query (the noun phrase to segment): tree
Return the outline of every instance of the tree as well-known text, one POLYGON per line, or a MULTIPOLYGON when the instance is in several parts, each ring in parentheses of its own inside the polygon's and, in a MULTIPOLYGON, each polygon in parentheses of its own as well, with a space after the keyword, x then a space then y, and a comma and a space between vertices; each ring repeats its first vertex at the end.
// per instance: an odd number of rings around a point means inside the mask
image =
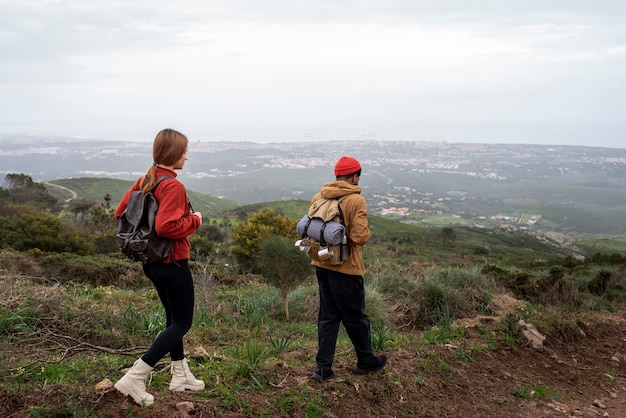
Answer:
POLYGON ((254 273, 258 273, 257 262, 259 255, 260 246, 265 238, 272 234, 295 240, 298 238, 296 231, 296 222, 285 217, 281 214, 277 214, 271 209, 258 211, 245 222, 233 228, 233 238, 235 245, 231 248, 231 252, 235 257, 239 264, 242 270, 248 270, 254 273))
POLYGON ((449 227, 444 227, 441 232, 441 235, 443 246, 445 246, 450 243, 455 241, 456 239, 456 234, 453 228, 449 227))
POLYGON ((201 260, 205 260, 210 259, 215 247, 214 243, 209 240, 204 236, 196 234, 193 234, 189 237, 190 241, 191 250, 190 251, 191 259, 195 261, 201 260))
POLYGON ((203 219, 203 223, 194 234, 190 236, 191 250, 191 256, 193 260, 209 260, 216 255, 225 239, 224 233, 218 228, 216 224, 211 224, 207 218, 203 219))
POLYGON ((223 233, 216 224, 207 223, 203 223, 200 227, 195 233, 194 235, 199 235, 204 237, 210 241, 215 242, 223 242, 225 238, 223 233))
POLYGON ((280 292, 284 300, 285 318, 289 320, 289 301, 288 296, 289 292, 296 288, 311 276, 312 269, 311 268, 310 259, 296 248, 292 240, 273 234, 269 234, 262 242, 259 249, 259 256, 257 260, 257 268, 262 275, 265 282, 277 288, 280 292))
POLYGON ((89 208, 87 216, 80 226, 81 230, 89 233, 94 242, 94 246, 96 254, 109 254, 119 252, 119 248, 116 242, 115 237, 118 227, 118 221, 115 219, 113 211, 109 205, 103 204, 99 205, 95 204, 89 208))
POLYGON ((106 234, 117 231, 118 225, 118 220, 115 219, 113 210, 102 205, 98 205, 94 203, 91 207, 88 208, 86 215, 81 214, 80 216, 85 218, 81 224, 82 228, 87 230, 91 233, 99 233, 106 234))
POLYGON ((109 193, 106 193, 103 198, 103 200, 106 202, 102 205, 105 209, 109 209, 111 206, 112 197, 111 196, 109 193))
POLYGON ((7 195, 10 202, 14 204, 26 204, 34 206, 38 209, 44 211, 52 211, 56 209, 58 205, 57 199, 49 193, 45 187, 41 184, 33 181, 30 176, 23 174, 7 174, 5 177, 5 182, 8 186, 5 194, 7 195))
POLYGON ((69 202, 69 208, 70 212, 74 215, 74 225, 82 224, 86 216, 94 206, 98 207, 96 202, 85 198, 81 198, 79 199, 74 199, 69 202))

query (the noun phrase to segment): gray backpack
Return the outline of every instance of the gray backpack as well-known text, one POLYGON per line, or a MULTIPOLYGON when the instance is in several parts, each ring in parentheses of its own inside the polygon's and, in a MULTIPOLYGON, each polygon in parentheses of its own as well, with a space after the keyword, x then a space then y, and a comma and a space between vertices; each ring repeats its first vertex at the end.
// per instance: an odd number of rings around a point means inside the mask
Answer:
POLYGON ((347 195, 338 198, 334 199, 322 198, 312 203, 309 208, 308 213, 303 216, 296 226, 296 232, 302 239, 297 242, 298 247, 308 255, 311 260, 330 265, 340 265, 350 257, 350 249, 347 237, 342 214, 339 204, 347 195))

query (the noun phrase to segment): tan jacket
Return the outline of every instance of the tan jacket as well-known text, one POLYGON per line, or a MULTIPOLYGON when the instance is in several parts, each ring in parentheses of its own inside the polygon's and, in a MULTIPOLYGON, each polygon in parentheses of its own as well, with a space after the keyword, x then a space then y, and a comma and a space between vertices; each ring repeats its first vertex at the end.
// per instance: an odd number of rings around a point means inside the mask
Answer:
POLYGON ((365 270, 362 255, 362 248, 370 237, 370 231, 367 216, 366 203, 365 199, 361 196, 361 187, 344 181, 335 181, 324 185, 316 195, 312 198, 311 203, 321 198, 338 198, 342 196, 347 195, 339 204, 344 220, 351 252, 350 258, 340 265, 326 265, 312 260, 312 264, 325 269, 336 271, 346 274, 363 276, 365 270))

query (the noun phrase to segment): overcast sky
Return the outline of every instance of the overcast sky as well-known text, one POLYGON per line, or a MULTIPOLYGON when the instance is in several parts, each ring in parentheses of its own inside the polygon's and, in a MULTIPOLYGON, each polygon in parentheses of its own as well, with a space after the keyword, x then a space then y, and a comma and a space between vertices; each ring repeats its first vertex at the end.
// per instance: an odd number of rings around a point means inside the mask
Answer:
POLYGON ((577 0, 471 1, 459 0, 0 0, 0 134, 60 135, 126 140, 152 140, 159 129, 170 126, 188 135, 191 140, 240 140, 264 142, 340 139, 362 139, 584 145, 626 148, 626 0, 577 0))

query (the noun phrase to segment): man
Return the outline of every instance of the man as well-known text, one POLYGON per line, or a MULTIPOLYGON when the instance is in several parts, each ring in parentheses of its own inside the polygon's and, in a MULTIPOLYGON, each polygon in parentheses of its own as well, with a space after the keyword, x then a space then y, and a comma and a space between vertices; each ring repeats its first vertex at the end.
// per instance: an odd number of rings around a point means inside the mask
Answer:
POLYGON ((320 303, 318 317, 318 352, 316 356, 317 371, 310 377, 320 383, 334 376, 332 368, 340 324, 343 322, 356 353, 357 361, 354 372, 358 374, 364 374, 381 369, 386 365, 386 356, 374 356, 372 352, 370 322, 365 311, 365 291, 363 282, 364 266, 362 255, 362 247, 370 237, 365 200, 361 195, 361 189, 358 185, 361 173, 361 165, 354 157, 344 156, 337 161, 334 170, 336 181, 323 185, 320 191, 312 198, 311 203, 321 198, 337 198, 346 196, 339 204, 343 216, 350 249, 350 258, 339 265, 328 265, 314 260, 319 288, 320 303))

